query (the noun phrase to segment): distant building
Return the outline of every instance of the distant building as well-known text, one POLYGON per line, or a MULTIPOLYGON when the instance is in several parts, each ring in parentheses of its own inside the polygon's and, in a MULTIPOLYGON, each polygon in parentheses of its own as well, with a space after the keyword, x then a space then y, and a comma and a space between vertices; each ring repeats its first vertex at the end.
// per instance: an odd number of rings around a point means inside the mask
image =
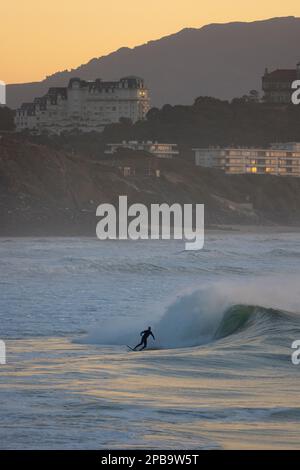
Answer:
POLYGON ((99 79, 88 81, 77 78, 72 78, 67 87, 60 87, 50 88, 46 96, 35 98, 33 103, 23 103, 16 112, 15 121, 17 131, 28 130, 34 133, 48 132, 58 134, 64 131, 76 129, 85 132, 94 131, 101 132, 106 125, 119 122, 120 118, 126 118, 134 122, 144 119, 150 107, 149 93, 142 78, 131 76, 122 78, 118 81, 103 81, 99 79))
POLYGON ((220 148, 194 149, 195 155, 195 162, 197 166, 216 168, 221 170, 228 174, 245 174, 249 173, 256 174, 268 174, 280 176, 293 176, 300 177, 300 143, 291 142, 283 144, 273 144, 268 148, 220 148))
POLYGON ((178 156, 179 152, 177 144, 160 143, 156 142, 149 141, 145 142, 131 141, 124 141, 120 143, 107 144, 108 149, 104 152, 107 154, 112 154, 116 153, 119 149, 127 149, 137 151, 145 151, 154 155, 160 158, 171 158, 174 156, 178 156))
POLYGON ((117 169, 120 174, 124 177, 133 177, 142 178, 147 177, 156 178, 160 178, 163 170, 162 165, 162 160, 158 158, 153 158, 153 156, 142 152, 126 153, 121 152, 115 154, 114 158, 110 158, 102 161, 103 166, 111 168, 117 169))
POLYGON ((294 90, 292 90, 292 84, 294 80, 300 79, 300 62, 296 65, 296 69, 278 69, 270 73, 267 68, 262 79, 262 88, 264 92, 264 101, 269 103, 286 104, 291 104, 291 96, 294 90))
POLYGON ((160 169, 154 168, 150 166, 146 167, 148 166, 143 167, 137 166, 136 161, 133 166, 119 166, 118 168, 122 175, 122 176, 127 177, 136 177, 134 176, 141 177, 151 177, 160 178, 161 174, 160 169))

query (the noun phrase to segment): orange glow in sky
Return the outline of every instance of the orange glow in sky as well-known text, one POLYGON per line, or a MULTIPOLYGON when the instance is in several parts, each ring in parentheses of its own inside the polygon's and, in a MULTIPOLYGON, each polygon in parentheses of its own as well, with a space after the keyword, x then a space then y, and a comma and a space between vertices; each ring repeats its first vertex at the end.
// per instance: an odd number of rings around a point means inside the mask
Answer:
POLYGON ((185 27, 193 27, 198 28, 209 23, 221 23, 233 21, 250 21, 280 16, 300 16, 300 0, 266 0, 247 2, 235 0, 207 2, 198 0, 153 0, 146 2, 139 0, 104 2, 100 0, 90 0, 86 2, 79 0, 11 0, 0 5, 1 26, 0 31, 0 78, 8 83, 36 81, 57 71, 74 68, 94 57, 102 56, 124 46, 131 47, 176 32, 185 27))

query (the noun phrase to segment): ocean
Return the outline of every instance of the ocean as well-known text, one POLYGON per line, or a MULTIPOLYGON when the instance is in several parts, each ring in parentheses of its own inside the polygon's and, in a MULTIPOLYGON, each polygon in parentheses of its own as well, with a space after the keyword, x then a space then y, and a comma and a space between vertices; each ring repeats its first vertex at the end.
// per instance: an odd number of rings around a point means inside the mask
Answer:
POLYGON ((300 448, 299 366, 293 365, 291 343, 300 338, 300 234, 270 229, 258 232, 232 231, 211 231, 206 233, 204 249, 200 251, 184 251, 184 243, 180 241, 101 241, 89 238, 0 238, 0 339, 6 342, 6 365, 0 365, 0 398, 1 402, 0 449, 197 449, 300 448), (139 343, 140 332, 150 325, 157 340, 149 339, 149 348, 142 352, 132 352, 125 346, 139 343))

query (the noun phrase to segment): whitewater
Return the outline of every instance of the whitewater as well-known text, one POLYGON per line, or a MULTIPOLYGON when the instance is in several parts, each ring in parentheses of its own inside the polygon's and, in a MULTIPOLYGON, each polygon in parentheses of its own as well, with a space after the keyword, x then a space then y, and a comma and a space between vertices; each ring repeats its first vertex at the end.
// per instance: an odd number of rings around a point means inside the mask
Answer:
POLYGON ((0 238, 0 339, 6 342, 8 364, 0 366, 0 394, 1 404, 0 449, 69 449, 136 448, 163 449, 300 448, 299 366, 292 365, 291 344, 300 337, 300 234, 270 229, 258 232, 214 231, 206 233, 204 249, 196 252, 183 251, 182 241, 101 241, 89 238, 0 238), (149 349, 142 352, 129 352, 125 344, 133 346, 139 341, 139 333, 151 325, 157 341, 149 340, 149 349))

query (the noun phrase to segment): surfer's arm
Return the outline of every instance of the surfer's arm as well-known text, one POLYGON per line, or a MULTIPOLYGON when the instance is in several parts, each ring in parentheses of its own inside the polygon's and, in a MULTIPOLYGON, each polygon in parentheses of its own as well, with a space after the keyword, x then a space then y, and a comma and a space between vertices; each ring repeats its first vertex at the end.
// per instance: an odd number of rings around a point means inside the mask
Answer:
POLYGON ((151 334, 152 336, 155 341, 155 338, 152 332, 151 334))

